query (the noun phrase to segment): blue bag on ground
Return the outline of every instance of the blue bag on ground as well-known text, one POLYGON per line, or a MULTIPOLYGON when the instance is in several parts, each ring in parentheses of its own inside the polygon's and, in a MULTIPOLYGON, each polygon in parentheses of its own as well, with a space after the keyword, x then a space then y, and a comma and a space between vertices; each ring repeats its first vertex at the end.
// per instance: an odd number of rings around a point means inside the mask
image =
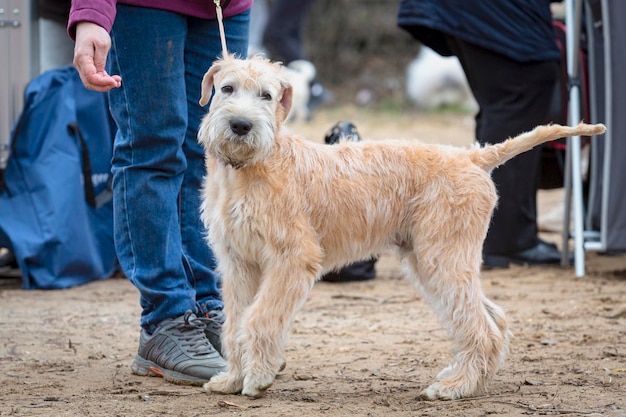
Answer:
POLYGON ((113 242, 113 220, 110 184, 110 164, 115 128, 110 117, 105 94, 87 90, 82 84, 74 67, 64 67, 46 72, 30 82, 25 93, 25 106, 11 134, 10 154, 4 177, 0 176, 0 247, 12 249, 23 277, 22 289, 54 289, 71 287, 111 276, 118 269, 113 242))

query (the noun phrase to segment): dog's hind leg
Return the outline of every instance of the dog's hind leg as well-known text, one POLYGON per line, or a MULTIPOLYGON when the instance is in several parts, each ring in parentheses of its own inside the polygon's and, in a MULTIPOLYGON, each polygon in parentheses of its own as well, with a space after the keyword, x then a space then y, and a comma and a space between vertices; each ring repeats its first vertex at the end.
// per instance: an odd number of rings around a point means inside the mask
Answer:
POLYGON ((204 384, 204 388, 213 392, 228 394, 240 393, 243 388, 244 375, 242 365, 242 341, 239 335, 241 331, 242 318, 246 309, 251 305, 258 290, 261 276, 261 272, 258 266, 246 262, 231 252, 222 257, 219 266, 219 270, 222 277, 222 294, 224 305, 225 322, 222 331, 222 350, 227 362, 227 370, 212 378, 208 383, 204 384))
POLYGON ((438 374, 437 381, 422 392, 421 397, 425 399, 456 399, 473 395, 482 390, 493 376, 503 360, 508 349, 508 331, 504 314, 501 309, 486 298, 480 288, 478 275, 470 274, 452 276, 453 272, 443 271, 446 265, 441 265, 441 269, 428 276, 424 272, 418 261, 411 254, 409 261, 412 271, 421 271, 417 286, 438 316, 453 342, 453 358, 450 364, 438 374))
POLYGON ((479 277, 481 261, 482 239, 487 222, 469 212, 458 212, 453 216, 444 216, 446 224, 424 239, 426 232, 414 244, 414 250, 407 257, 408 266, 417 286, 436 313, 453 342, 453 358, 449 366, 439 373, 437 381, 422 392, 421 396, 426 399, 454 399, 474 395, 483 389, 496 372, 508 350, 509 331, 503 311, 484 296, 479 277))

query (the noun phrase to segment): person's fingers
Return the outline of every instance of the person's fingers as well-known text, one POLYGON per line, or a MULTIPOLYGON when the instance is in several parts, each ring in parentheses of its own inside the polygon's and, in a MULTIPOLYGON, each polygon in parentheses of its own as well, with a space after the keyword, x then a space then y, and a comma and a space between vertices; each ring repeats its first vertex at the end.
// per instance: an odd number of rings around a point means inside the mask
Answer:
POLYGON ((86 88, 98 91, 106 91, 121 86, 121 77, 117 75, 110 76, 105 69, 107 55, 110 48, 110 38, 105 29, 95 24, 87 22, 82 22, 77 25, 76 32, 76 41, 73 62, 79 73, 80 77, 86 88))
POLYGON ((117 75, 111 76, 105 71, 97 71, 92 57, 88 54, 78 56, 74 61, 74 64, 78 71, 81 79, 86 88, 98 91, 107 91, 113 88, 119 87, 121 84, 121 77, 117 75))

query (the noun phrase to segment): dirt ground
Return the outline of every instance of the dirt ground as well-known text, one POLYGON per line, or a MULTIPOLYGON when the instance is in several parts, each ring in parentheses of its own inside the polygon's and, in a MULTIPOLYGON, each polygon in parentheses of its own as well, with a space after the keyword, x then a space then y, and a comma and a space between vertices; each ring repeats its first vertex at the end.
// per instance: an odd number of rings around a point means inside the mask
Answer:
MULTIPOLYGON (((390 254, 384 254, 377 265, 378 276, 370 282, 338 284, 318 283, 297 318, 288 344, 287 367, 263 398, 254 401, 245 397, 208 394, 197 387, 181 387, 165 383, 162 379, 133 376, 129 368, 137 346, 139 314, 138 293, 125 278, 114 278, 63 291, 20 291, 18 279, 0 279, 0 416, 205 416, 209 415, 262 416, 430 416, 543 415, 626 416, 626 256, 605 256, 591 252, 586 254, 586 277, 575 278, 573 268, 538 268, 516 267, 507 270, 483 271, 484 292, 506 310, 514 336, 509 357, 484 396, 454 401, 421 401, 417 396, 449 361, 449 341, 430 310, 401 275, 399 262, 390 254)), ((473 126, 469 117, 454 115, 391 114, 363 112, 352 109, 328 110, 317 115, 313 123, 293 127, 316 141, 333 122, 346 117, 356 122, 363 136, 376 139, 392 136, 463 145, 471 140, 473 126)), ((553 212, 561 199, 559 190, 540 194, 541 215, 553 212)), ((559 231, 544 233, 543 237, 560 244, 559 231)))

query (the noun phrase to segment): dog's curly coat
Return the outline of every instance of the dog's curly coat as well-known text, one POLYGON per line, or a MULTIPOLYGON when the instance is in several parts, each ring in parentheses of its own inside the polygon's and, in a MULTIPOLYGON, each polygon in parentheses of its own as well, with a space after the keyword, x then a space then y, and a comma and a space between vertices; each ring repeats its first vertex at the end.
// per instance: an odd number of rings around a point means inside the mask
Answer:
POLYGON ((544 142, 571 135, 590 136, 604 132, 604 126, 580 124, 576 127, 542 126, 497 145, 467 149, 399 140, 348 142, 334 146, 320 145, 289 134, 281 126, 290 109, 292 90, 279 65, 257 57, 245 61, 229 56, 214 63, 203 79, 201 104, 206 104, 215 88, 209 113, 204 118, 198 135, 208 157, 201 215, 222 276, 226 319, 223 331, 223 344, 229 368, 204 385, 207 390, 223 393, 240 393, 257 398, 270 386, 284 361, 284 348, 294 316, 305 301, 312 286, 323 273, 395 246, 405 263, 408 274, 435 311, 453 341, 453 360, 421 394, 426 399, 454 399, 473 395, 483 390, 503 361, 508 349, 510 333, 503 310, 485 297, 480 284, 481 248, 498 195, 488 172, 514 156, 544 142))

